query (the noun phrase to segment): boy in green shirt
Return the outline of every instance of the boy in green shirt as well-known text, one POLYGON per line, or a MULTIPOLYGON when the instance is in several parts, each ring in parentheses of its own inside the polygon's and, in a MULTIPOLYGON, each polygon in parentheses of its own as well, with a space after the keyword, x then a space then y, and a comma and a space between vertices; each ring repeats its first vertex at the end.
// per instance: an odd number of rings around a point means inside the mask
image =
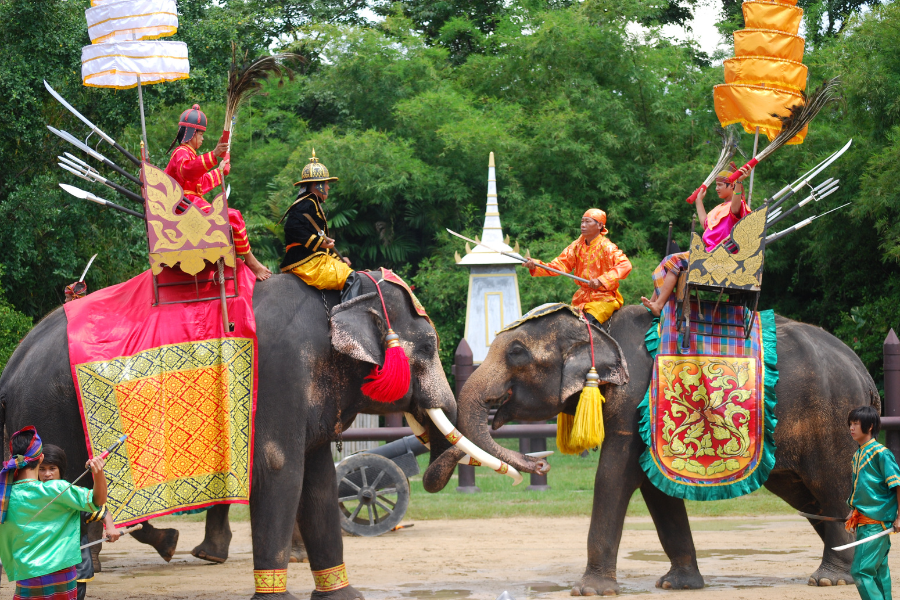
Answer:
MULTIPOLYGON (((852 490, 848 503, 853 509, 848 518, 846 526, 848 531, 856 531, 856 540, 862 540, 892 527, 895 532, 900 530, 900 519, 898 515, 898 500, 900 496, 900 469, 892 452, 875 440, 880 428, 880 415, 873 406, 864 406, 852 410, 847 417, 850 434, 860 447, 853 456, 852 471, 852 490)), ((891 582, 888 561, 890 546, 889 534, 856 547, 851 572, 862 600, 891 600, 891 582)))
POLYGON ((38 469, 43 458, 41 441, 34 427, 29 426, 13 434, 10 439, 10 458, 0 471, 0 558, 9 580, 17 583, 14 599, 43 598, 54 600, 76 600, 76 575, 74 566, 80 562, 80 513, 84 511, 95 512, 107 501, 107 486, 103 473, 104 459, 97 457, 87 462, 94 479, 93 492, 61 480, 41 483, 38 478, 38 469))

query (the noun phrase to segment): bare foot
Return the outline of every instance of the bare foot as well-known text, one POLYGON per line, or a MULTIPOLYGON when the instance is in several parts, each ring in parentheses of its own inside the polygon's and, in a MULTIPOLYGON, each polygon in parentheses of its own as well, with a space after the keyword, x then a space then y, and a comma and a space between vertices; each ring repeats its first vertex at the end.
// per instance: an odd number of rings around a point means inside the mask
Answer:
POLYGON ((263 281, 269 278, 273 274, 270 270, 256 259, 252 252, 248 252, 244 257, 245 262, 250 269, 255 274, 258 281, 263 281))
POLYGON ((642 304, 655 316, 658 317, 660 316, 663 304, 658 301, 652 301, 642 296, 641 299, 642 304))

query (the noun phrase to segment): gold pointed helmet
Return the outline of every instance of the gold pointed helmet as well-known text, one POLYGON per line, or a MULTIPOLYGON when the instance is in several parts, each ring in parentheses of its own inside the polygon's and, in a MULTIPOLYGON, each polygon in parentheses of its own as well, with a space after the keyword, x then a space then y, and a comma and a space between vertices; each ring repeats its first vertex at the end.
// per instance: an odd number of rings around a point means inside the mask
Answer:
POLYGON ((319 162, 315 155, 315 151, 313 148, 310 161, 303 169, 301 173, 301 179, 293 185, 297 186, 309 182, 325 182, 338 181, 338 177, 331 177, 325 165, 319 162))

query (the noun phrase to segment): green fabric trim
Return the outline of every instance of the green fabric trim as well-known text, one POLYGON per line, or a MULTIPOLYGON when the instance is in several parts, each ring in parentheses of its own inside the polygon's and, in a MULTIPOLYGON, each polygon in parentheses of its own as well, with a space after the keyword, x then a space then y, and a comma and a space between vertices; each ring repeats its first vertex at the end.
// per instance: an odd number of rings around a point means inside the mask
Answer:
MULTIPOLYGON (((706 501, 728 499, 751 493, 765 483, 775 463, 775 450, 774 431, 778 421, 774 411, 777 401, 775 387, 779 378, 777 367, 777 335, 773 310, 759 312, 763 351, 764 385, 764 436, 762 453, 757 467, 749 477, 729 485, 707 487, 683 485, 669 479, 659 470, 651 455, 649 386, 644 398, 638 407, 639 415, 639 432, 646 447, 640 458, 640 464, 653 485, 666 494, 675 497, 691 500, 706 501)), ((659 318, 653 320, 645 338, 645 345, 652 358, 656 357, 660 343, 659 318)))

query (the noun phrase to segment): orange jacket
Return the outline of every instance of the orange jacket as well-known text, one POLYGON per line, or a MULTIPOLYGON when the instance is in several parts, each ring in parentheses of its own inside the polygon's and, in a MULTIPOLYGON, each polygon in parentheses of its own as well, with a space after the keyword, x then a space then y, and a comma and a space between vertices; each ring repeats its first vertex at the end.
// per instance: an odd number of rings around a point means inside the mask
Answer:
MULTIPOLYGON (((590 302, 616 300, 619 281, 626 278, 631 271, 632 265, 624 253, 603 235, 599 235, 589 245, 581 236, 571 244, 555 259, 548 264, 535 259, 535 263, 542 264, 587 279, 599 278, 602 286, 595 290, 586 284, 578 282, 579 288, 573 296, 572 304, 579 308, 590 302)), ((556 274, 536 267, 530 271, 532 276, 557 276, 556 274)))

